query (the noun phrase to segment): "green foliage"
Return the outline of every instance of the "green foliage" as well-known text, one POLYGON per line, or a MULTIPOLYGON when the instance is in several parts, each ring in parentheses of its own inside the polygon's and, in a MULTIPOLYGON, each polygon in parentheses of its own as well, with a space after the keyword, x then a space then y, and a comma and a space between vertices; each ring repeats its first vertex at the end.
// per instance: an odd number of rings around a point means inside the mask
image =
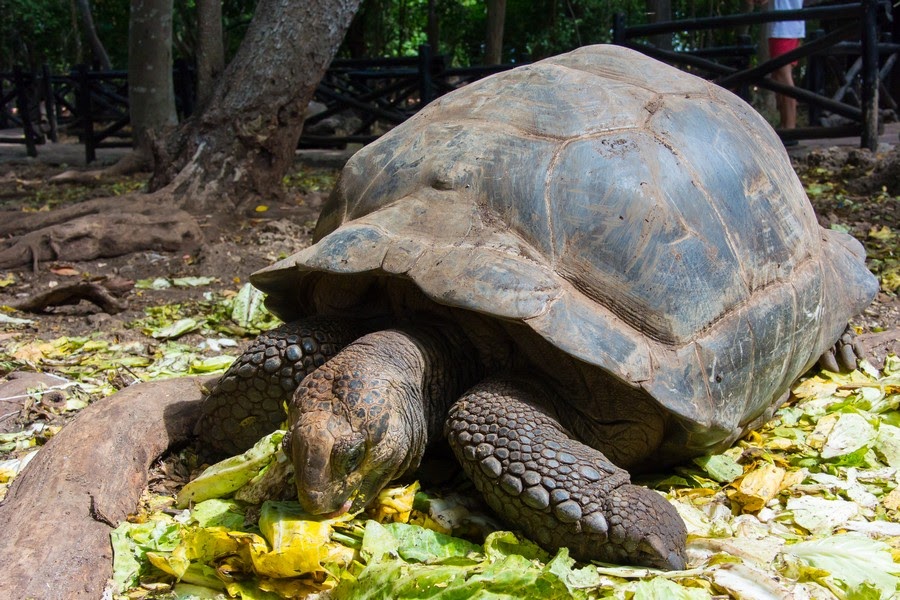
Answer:
MULTIPOLYGON (((480 0, 364 0, 339 54, 345 57, 394 57, 415 55, 420 45, 428 42, 428 10, 431 3, 438 25, 438 53, 449 56, 453 64, 463 66, 481 64, 484 50, 486 23, 486 1, 480 0)), ((623 13, 629 26, 648 21, 648 0, 508 0, 506 13, 503 62, 527 62, 589 44, 611 42, 613 15, 623 13)), ((73 3, 60 0, 0 0, 0 10, 5 18, 0 24, 0 66, 4 70, 16 64, 35 68, 45 61, 56 70, 64 70, 80 62, 90 62, 90 49, 81 32, 81 23, 73 3)), ((90 0, 98 34, 115 68, 125 68, 127 61, 129 0, 90 0)), ((173 57, 192 63, 196 55, 197 39, 196 0, 173 3, 173 57)), ((222 5, 226 58, 234 55, 253 16, 257 0, 229 0, 222 5)), ((741 13, 745 10, 744 0, 672 0, 673 19, 741 13)), ((674 36, 673 43, 679 49, 734 43, 737 30, 722 30, 714 32, 683 32, 674 36)))
MULTIPOLYGON (((611 42, 614 14, 623 12, 629 25, 647 23, 649 13, 647 0, 508 0, 506 12, 503 61, 514 63, 535 60, 584 45, 611 42)), ((419 45, 427 42, 428 0, 364 0, 341 51, 341 56, 397 57, 415 55, 419 45)), ((465 66, 482 63, 486 25, 486 2, 477 0, 434 0, 434 9, 439 25, 439 53, 450 56, 453 64, 465 66)), ((672 5, 673 18, 678 19, 733 14, 746 11, 743 0, 673 0, 672 5)), ((683 32, 672 37, 676 48, 691 48, 735 43, 738 32, 732 29, 713 32, 683 32)))
POLYGON ((72 16, 68 7, 68 3, 61 0, 0 0, 0 14, 4 15, 0 22, 0 70, 9 70, 14 66, 36 67, 45 61, 55 66, 59 64, 63 56, 71 55, 74 51, 76 41, 72 24, 72 16))

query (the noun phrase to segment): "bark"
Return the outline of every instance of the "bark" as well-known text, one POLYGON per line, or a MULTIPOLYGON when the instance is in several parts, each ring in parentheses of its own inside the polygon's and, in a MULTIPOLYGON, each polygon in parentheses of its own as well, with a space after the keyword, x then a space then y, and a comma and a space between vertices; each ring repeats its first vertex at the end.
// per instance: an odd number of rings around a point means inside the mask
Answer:
POLYGON ((121 211, 122 198, 114 198, 120 206, 108 212, 104 211, 112 202, 96 202, 87 206, 73 206, 71 210, 59 215, 49 212, 35 230, 25 229, 30 221, 27 217, 11 222, 8 229, 21 233, 0 251, 0 268, 10 268, 31 264, 35 271, 41 262, 53 260, 81 261, 104 257, 113 257, 143 250, 170 251, 193 251, 201 244, 203 237, 197 222, 186 212, 159 205, 159 200, 145 197, 137 201, 133 211, 121 211), (78 216, 66 220, 65 214, 78 216), (82 209, 80 214, 75 209, 82 209))
MULTIPOLYGON (((667 22, 672 20, 672 13, 671 0, 647 0, 646 4, 650 23, 663 22, 667 22)), ((650 40, 653 45, 660 49, 669 50, 673 50, 672 39, 672 34, 659 34, 661 35, 651 36, 650 40)))
POLYGON ((487 5, 487 27, 484 64, 489 65, 501 64, 502 60, 503 37, 506 7, 506 0, 488 0, 487 5))
POLYGON ((129 57, 128 62, 129 84, 129 103, 134 145, 138 153, 149 158, 151 154, 150 146, 152 138, 177 124, 172 69, 172 0, 132 0, 129 25, 129 57))
POLYGON ((35 313, 44 313, 49 307, 77 304, 82 300, 86 300, 94 304, 107 314, 117 314, 125 310, 126 305, 118 299, 100 283, 89 282, 85 281, 53 288, 35 294, 24 300, 12 303, 12 307, 21 311, 35 313))
POLYGON ((225 66, 224 45, 222 22, 222 5, 221 0, 197 0, 198 33, 196 61, 197 75, 197 94, 198 106, 201 111, 211 96, 214 84, 223 71, 225 66))
POLYGON ((112 552, 108 535, 116 524, 135 511, 141 494, 147 485, 149 467, 168 447, 189 440, 196 421, 202 392, 201 379, 194 377, 138 384, 91 405, 45 445, 13 483, 6 499, 0 507, 0 552, 0 589, 7 598, 39 598, 43 600, 96 599, 101 597, 112 570, 112 552))
POLYGON ((428 0, 426 34, 428 42, 435 54, 440 54, 440 24, 437 13, 436 6, 436 0, 428 0))
POLYGON ((89 0, 76 0, 85 34, 90 45, 94 59, 98 62, 102 70, 111 70, 112 66, 105 48, 100 40, 95 27, 89 0))
POLYGON ((238 52, 221 77, 206 108, 169 139, 166 148, 159 148, 151 190, 168 186, 184 208, 195 213, 211 211, 230 212, 255 206, 259 199, 279 195, 282 178, 292 162, 295 148, 301 132, 306 108, 321 77, 334 55, 361 0, 313 0, 302 2, 287 0, 260 0, 254 17, 238 52))
MULTIPOLYGON (((74 44, 74 64, 83 64, 83 51, 80 37, 78 34, 71 36, 74 44)), ((78 13, 77 2, 81 0, 70 0, 70 18, 72 31, 77 32, 78 30, 78 13)))

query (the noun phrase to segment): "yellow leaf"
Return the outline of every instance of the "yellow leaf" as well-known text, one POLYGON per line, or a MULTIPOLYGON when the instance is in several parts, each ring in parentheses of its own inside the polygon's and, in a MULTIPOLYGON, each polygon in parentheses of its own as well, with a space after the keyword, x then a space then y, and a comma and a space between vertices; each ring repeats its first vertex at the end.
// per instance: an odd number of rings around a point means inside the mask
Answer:
POLYGON ((742 506, 745 512, 755 512, 763 508, 767 502, 776 496, 782 488, 782 483, 786 474, 785 470, 769 463, 762 463, 758 468, 748 473, 737 482, 735 489, 729 492, 730 498, 742 506))
POLYGON ((185 547, 179 544, 171 554, 163 553, 147 552, 147 557, 154 566, 163 571, 179 579, 181 579, 190 565, 190 561, 186 557, 185 547))
POLYGON ((257 205, 255 209, 255 212, 265 212, 270 208, 266 205, 257 205))
POLYGON ((840 414, 836 413, 829 413, 820 418, 817 422, 814 431, 808 435, 806 442, 809 446, 817 450, 822 450, 827 442, 828 437, 840 418, 840 414))
POLYGON ((887 509, 892 510, 900 510, 900 488, 896 488, 893 490, 882 499, 882 503, 887 509))
POLYGON ((45 342, 32 342, 16 349, 12 354, 15 359, 26 362, 36 363, 41 361, 45 355, 54 351, 52 345, 45 342))
POLYGON ((826 379, 821 376, 816 376, 805 380, 792 390, 793 394, 801 399, 815 397, 822 398, 826 398, 834 395, 837 390, 839 385, 837 382, 826 379))
POLYGON ((871 228, 868 234, 869 237, 883 241, 888 241, 893 239, 897 237, 897 234, 892 231, 891 228, 886 225, 882 225, 880 228, 876 226, 871 228))
POLYGON ((207 528, 192 528, 186 531, 182 543, 185 547, 185 552, 188 559, 205 563, 210 563, 221 556, 237 552, 238 542, 228 534, 228 530, 223 527, 209 527, 207 528))
POLYGON ((377 497, 372 508, 366 511, 376 520, 380 522, 390 521, 405 523, 409 522, 415 496, 419 489, 419 482, 417 481, 407 486, 394 487, 382 490, 377 497))

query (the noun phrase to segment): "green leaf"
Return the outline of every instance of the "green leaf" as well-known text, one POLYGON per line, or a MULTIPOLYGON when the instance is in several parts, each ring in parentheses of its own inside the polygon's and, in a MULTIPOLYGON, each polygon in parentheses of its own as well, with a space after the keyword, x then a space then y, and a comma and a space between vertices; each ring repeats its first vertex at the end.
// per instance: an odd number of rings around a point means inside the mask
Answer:
POLYGON ((885 461, 890 466, 894 468, 900 468, 900 428, 883 423, 881 423, 878 430, 878 434, 873 448, 885 461))
POLYGON ((829 500, 816 496, 802 496, 795 498, 790 498, 787 503, 786 508, 793 513, 793 519, 795 523, 813 533, 826 534, 859 515, 859 506, 855 503, 842 500, 829 500))
POLYGON ((813 566, 828 571, 834 579, 841 581, 850 589, 860 588, 865 584, 874 585, 880 592, 882 598, 892 598, 900 581, 897 576, 900 572, 900 565, 894 562, 888 545, 859 534, 842 534, 826 538, 794 544, 785 548, 785 552, 793 555, 813 566))
POLYGON ((267 313, 263 303, 265 295, 251 284, 247 283, 241 289, 233 301, 231 316, 232 320, 240 326, 246 328, 252 328, 255 323, 264 317, 267 313))
POLYGON ((429 562, 450 557, 465 557, 481 553, 482 547, 462 539, 454 537, 421 527, 400 523, 389 523, 384 528, 398 541, 397 552, 405 561, 429 562))
POLYGON ((151 289, 158 290, 170 288, 172 285, 168 279, 164 278, 157 278, 153 279, 143 279, 135 281, 135 289, 151 289))
POLYGON ((157 329, 153 329, 149 332, 152 337, 165 340, 174 339, 194 330, 199 329, 201 323, 195 319, 191 318, 183 318, 169 325, 157 329))
POLYGON ((198 526, 203 528, 214 527, 224 527, 231 530, 242 529, 245 518, 244 511, 239 504, 233 501, 214 498, 197 503, 191 511, 191 516, 198 526))
POLYGON ((229 495, 258 475, 275 457, 285 433, 282 429, 263 438, 243 454, 226 459, 207 468, 195 479, 184 486, 177 496, 177 507, 184 508, 190 504, 213 498, 220 498, 229 495))
POLYGON ((385 527, 376 521, 370 520, 366 522, 364 535, 360 552, 363 557, 371 564, 379 562, 386 557, 398 557, 399 541, 385 527))
POLYGON ((850 454, 869 444, 876 436, 875 430, 864 417, 857 413, 845 413, 840 415, 834 426, 828 434, 826 441, 821 451, 822 458, 827 459, 850 454))
POLYGON ((707 600, 712 597, 708 593, 701 589, 695 588, 687 588, 667 579, 661 577, 657 577, 649 580, 640 580, 635 583, 633 600, 707 600))
POLYGON ((113 582, 116 587, 116 591, 120 593, 138 583, 138 577, 142 564, 135 556, 136 545, 130 538, 128 534, 132 524, 125 521, 110 533, 111 544, 113 551, 113 582))
POLYGON ((216 278, 203 276, 199 277, 193 276, 185 277, 174 278, 171 280, 173 285, 177 287, 194 287, 208 285, 216 281, 216 278))
POLYGON ((723 454, 709 455, 697 458, 693 462, 706 472, 712 479, 720 483, 729 483, 733 481, 743 474, 743 467, 730 457, 723 454))

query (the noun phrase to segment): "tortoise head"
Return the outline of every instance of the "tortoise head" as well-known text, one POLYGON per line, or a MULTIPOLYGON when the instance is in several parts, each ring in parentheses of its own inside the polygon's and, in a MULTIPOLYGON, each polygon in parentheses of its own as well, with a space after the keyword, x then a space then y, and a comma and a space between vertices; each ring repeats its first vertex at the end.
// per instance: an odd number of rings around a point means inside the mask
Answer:
POLYGON ((410 423, 399 404, 403 402, 401 387, 371 369, 343 368, 340 355, 304 379, 294 396, 289 411, 290 430, 285 437, 285 449, 293 463, 299 503, 311 514, 332 515, 361 510, 391 481, 408 470, 412 462, 410 423))

